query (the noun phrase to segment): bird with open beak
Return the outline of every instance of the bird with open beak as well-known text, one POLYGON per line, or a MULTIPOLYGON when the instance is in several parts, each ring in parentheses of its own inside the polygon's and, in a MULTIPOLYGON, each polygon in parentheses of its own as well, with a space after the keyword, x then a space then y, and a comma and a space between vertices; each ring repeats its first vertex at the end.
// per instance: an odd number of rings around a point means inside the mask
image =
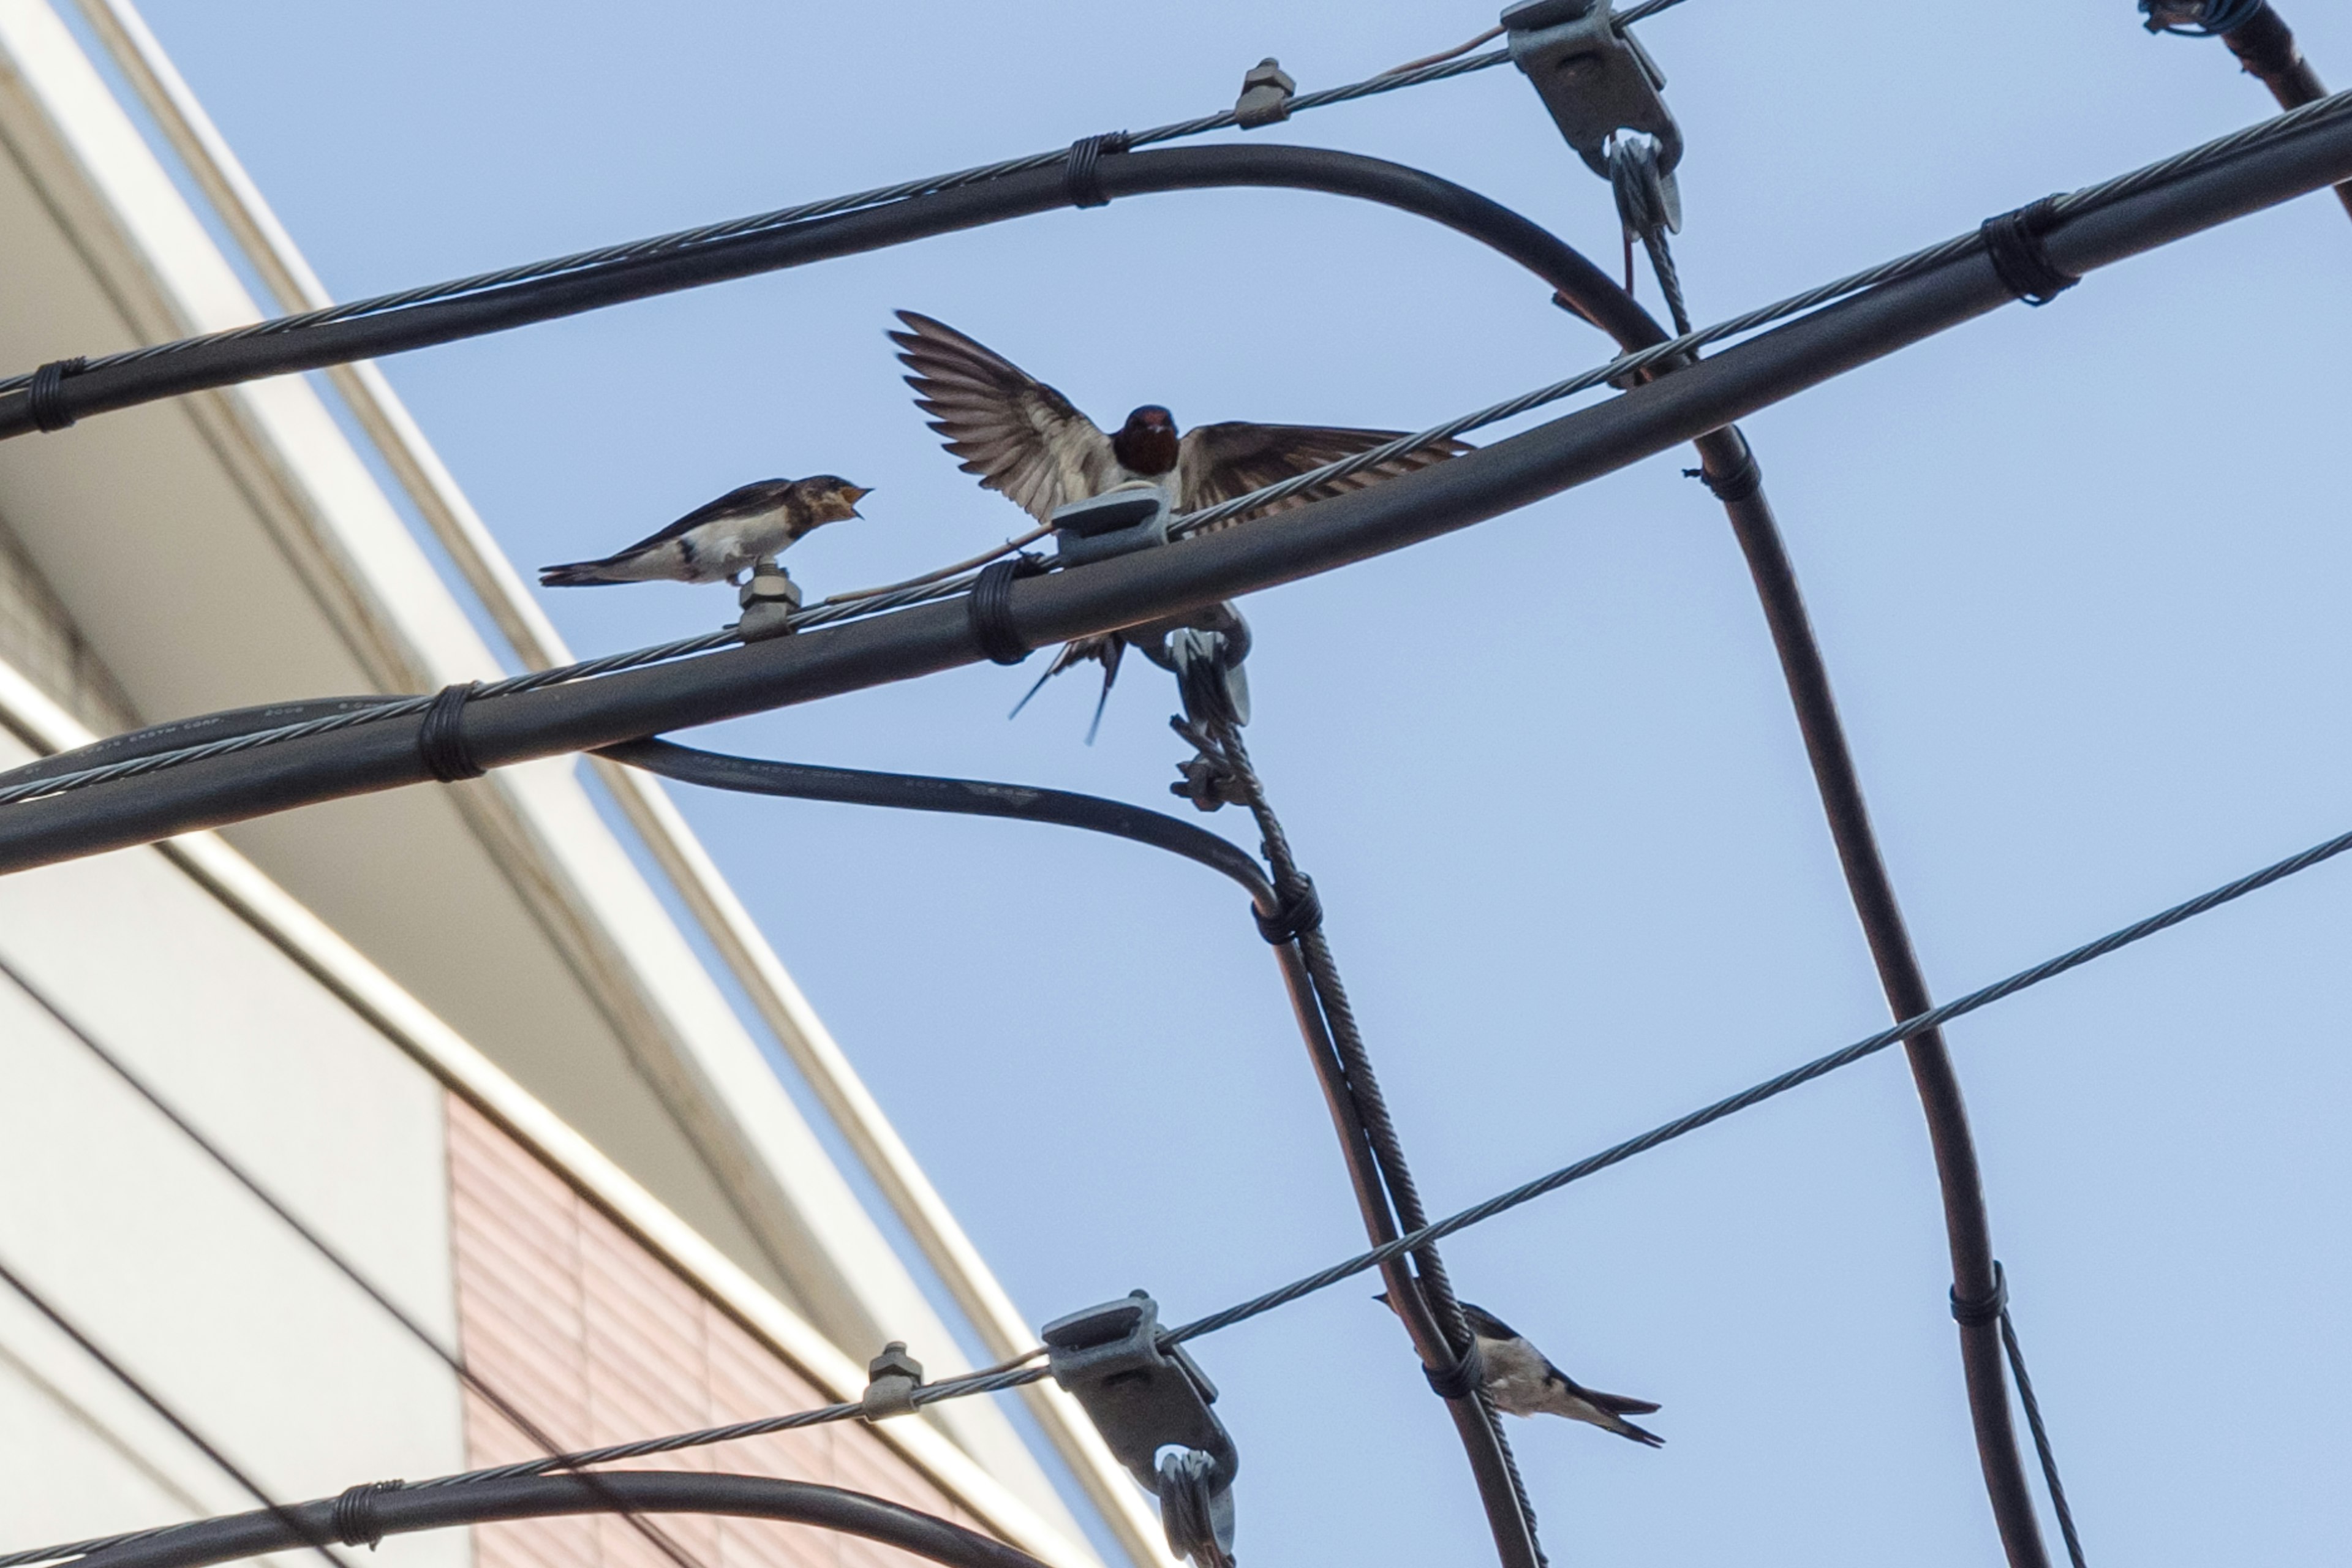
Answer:
MULTIPOLYGON (((1583 1422, 1653 1447, 1664 1447, 1663 1437, 1622 1418, 1628 1415, 1649 1415, 1661 1408, 1656 1403, 1607 1394, 1582 1386, 1564 1373, 1525 1337, 1477 1305, 1464 1300, 1458 1304, 1473 1334, 1484 1372, 1483 1390, 1498 1411, 1524 1417, 1547 1413, 1583 1422)), ((1384 1305, 1391 1304, 1386 1291, 1374 1297, 1384 1305)))
MULTIPOLYGON (((908 331, 891 332, 918 402, 962 468, 1044 522, 1056 509, 1126 484, 1147 483, 1160 489, 1178 513, 1197 510, 1391 442, 1404 433, 1391 430, 1234 422, 1198 426, 1181 433, 1168 407, 1153 403, 1136 407, 1116 431, 1108 435, 1060 393, 960 331, 925 315, 898 311, 908 331)), ((1459 440, 1441 439, 1213 525, 1206 532, 1236 526, 1408 473, 1471 449, 1459 440)), ((1126 644, 1116 633, 1066 643, 1039 683, 1087 658, 1103 663, 1106 700, 1126 644)))
POLYGON ((873 492, 832 474, 799 479, 770 479, 741 486, 686 514, 653 535, 603 559, 542 567, 541 580, 544 586, 593 585, 647 581, 674 581, 693 584, 730 581, 773 558, 820 526, 859 516, 855 503, 873 492))

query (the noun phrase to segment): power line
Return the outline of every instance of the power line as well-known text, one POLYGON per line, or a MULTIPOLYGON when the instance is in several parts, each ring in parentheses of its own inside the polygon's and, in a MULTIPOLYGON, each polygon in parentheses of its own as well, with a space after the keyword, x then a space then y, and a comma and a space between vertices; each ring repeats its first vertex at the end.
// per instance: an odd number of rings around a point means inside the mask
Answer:
MULTIPOLYGON (((1433 1244, 1868 1058, 1910 1037, 1978 1011, 2351 851, 2352 833, 2346 833, 2190 899, 1683 1116, 1297 1280, 1169 1331, 1161 1341, 1167 1346, 1199 1339, 1265 1314, 1433 1244)), ((866 1408, 861 1402, 844 1402, 818 1408, 408 1483, 410 1489, 464 1485, 614 1462, 859 1417, 866 1408)), ((1032 1366, 990 1371, 919 1386, 911 1396, 918 1405, 1018 1387, 1049 1376, 1047 1367, 1032 1366)), ((0 1568, 16 1568, 76 1556, 186 1526, 173 1526, 0 1555, 0 1568)))
MULTIPOLYGON (((1069 148, 1058 149, 811 202, 727 221, 284 316, 247 326, 88 359, 73 374, 147 361, 212 344, 294 331, 530 283, 625 266, 868 207, 879 206, 1055 165, 1069 157, 1069 148)), ((1381 75, 1341 86, 1297 95, 1288 100, 1289 115, 1483 70, 1510 59, 1507 48, 1381 75)), ((1143 147, 1231 128, 1239 122, 1235 110, 1224 110, 1118 137, 1125 148, 1143 147)), ((38 372, 0 379, 0 395, 31 385, 38 372)))
MULTIPOLYGON (((356 1568, 331 1550, 322 1536, 303 1528, 284 1506, 277 1502, 252 1477, 170 1405, 100 1346, 6 1263, 0 1260, 0 1283, 5 1283, 120 1384, 301 1540, 306 1542, 335 1568, 356 1568)), ((91 1550, 164 1534, 184 1527, 171 1526, 81 1543, 79 1550, 91 1550)))
MULTIPOLYGON (((430 1352, 528 1440, 551 1457, 561 1451, 554 1440, 499 1389, 474 1372, 458 1352, 444 1343, 315 1229, 304 1221, 228 1152, 217 1145, 59 1005, 2 956, 0 974, 45 1012, 71 1038, 135 1093, 283 1225, 365 1296, 408 1335, 430 1352)), ((637 1515, 622 1509, 622 1518, 678 1568, 705 1568, 702 1563, 671 1537, 637 1515)))

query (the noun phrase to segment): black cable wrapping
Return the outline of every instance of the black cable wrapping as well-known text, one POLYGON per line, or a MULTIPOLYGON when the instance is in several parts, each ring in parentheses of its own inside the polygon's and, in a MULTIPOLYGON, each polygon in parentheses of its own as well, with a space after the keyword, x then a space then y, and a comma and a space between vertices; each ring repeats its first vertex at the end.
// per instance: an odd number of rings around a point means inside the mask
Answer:
POLYGON ((1103 156, 1127 153, 1131 140, 1128 132, 1116 132, 1081 138, 1073 143, 1067 153, 1064 170, 1064 182, 1073 205, 1083 208, 1108 205, 1111 198, 1101 183, 1099 163, 1103 156))
POLYGON ((487 771, 475 757, 463 730, 463 709, 479 687, 476 681, 449 685, 437 693, 421 721, 416 741, 419 756, 430 775, 445 784, 483 777, 487 771))
POLYGON ((994 663, 1009 666, 1022 663, 1034 648, 1022 636, 1012 619, 1010 595, 1012 582, 1043 570, 1043 563, 1037 558, 1024 554, 992 563, 979 574, 967 598, 967 611, 973 636, 982 652, 994 663))
POLYGON ((2042 237, 2057 219, 2057 195, 2052 195, 1984 221, 1980 227, 1989 258, 2005 286, 2022 301, 2039 308, 2080 281, 2080 276, 2064 272, 2051 258, 2042 237))
POLYGON ((36 428, 44 433, 55 433, 75 425, 76 417, 66 405, 62 384, 67 376, 79 373, 87 364, 86 356, 75 356, 45 363, 35 371, 26 392, 30 416, 36 428))
POLYGON ((335 1499, 331 1514, 331 1525, 338 1540, 346 1546, 376 1549, 383 1539, 384 1528, 375 1508, 379 1493, 403 1489, 404 1481, 393 1479, 358 1484, 348 1489, 335 1499))

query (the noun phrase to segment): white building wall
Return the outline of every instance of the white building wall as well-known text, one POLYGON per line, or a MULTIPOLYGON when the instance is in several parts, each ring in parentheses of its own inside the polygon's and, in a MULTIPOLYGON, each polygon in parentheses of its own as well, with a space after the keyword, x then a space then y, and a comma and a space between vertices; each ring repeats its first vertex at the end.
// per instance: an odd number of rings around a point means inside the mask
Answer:
MULTIPOLYGON (((15 985, 0 977, 0 1258, 270 1490, 290 1499, 331 1493, 358 1479, 425 1475, 463 1467, 459 1391, 449 1371, 15 985)), ((268 942, 155 851, 136 850, 0 880, 0 955, 446 1343, 455 1333, 442 1089, 435 1080, 268 942)), ((250 1507, 248 1497, 14 1296, 0 1291, 0 1461, 8 1537, 17 1545, 250 1507)), ((401 1563, 457 1568, 469 1556, 462 1532, 399 1542, 401 1563)), ((0 766, 31 757, 14 739, 0 741, 0 766)))

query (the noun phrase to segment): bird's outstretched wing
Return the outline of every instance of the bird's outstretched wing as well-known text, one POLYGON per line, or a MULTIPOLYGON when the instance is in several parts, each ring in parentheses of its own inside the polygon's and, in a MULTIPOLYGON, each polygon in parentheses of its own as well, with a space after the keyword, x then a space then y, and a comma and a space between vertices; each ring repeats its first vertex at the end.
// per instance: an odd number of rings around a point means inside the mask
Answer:
POLYGON ((897 314, 910 331, 891 332, 919 407, 935 417, 929 427, 947 437, 944 445, 984 487, 998 490, 1043 522, 1059 506, 1092 496, 1118 479, 1119 471, 1106 435, 1062 395, 973 340, 933 319, 903 310, 897 314))
MULTIPOLYGON (((1399 431, 1231 422, 1194 427, 1180 442, 1178 475, 1182 510, 1192 511, 1244 495, 1253 490, 1381 446, 1406 434, 1399 431)), ((1395 478, 1473 449, 1465 442, 1441 437, 1358 472, 1212 525, 1210 532, 1395 478)))

